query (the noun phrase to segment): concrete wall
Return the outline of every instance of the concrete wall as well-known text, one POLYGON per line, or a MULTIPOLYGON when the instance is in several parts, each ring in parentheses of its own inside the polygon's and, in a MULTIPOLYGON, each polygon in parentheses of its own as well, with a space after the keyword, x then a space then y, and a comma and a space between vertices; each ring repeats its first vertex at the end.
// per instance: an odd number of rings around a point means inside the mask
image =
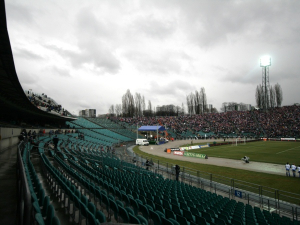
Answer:
MULTIPOLYGON (((18 141, 18 137, 20 134, 22 129, 20 128, 4 128, 0 127, 0 152, 10 147, 17 145, 18 141)), ((38 129, 26 129, 27 133, 30 130, 33 132, 35 130, 38 135, 39 129, 38 129)), ((47 128, 46 133, 48 133, 50 129, 48 129, 47 128)))
MULTIPOLYGON (((22 130, 22 128, 6 128, 0 127, 0 152, 10 147, 17 145, 19 141, 18 137, 20 134, 22 130)), ((35 130, 37 135, 38 136, 40 129, 32 129, 27 128, 26 131, 28 132, 31 130, 32 133, 35 130)), ((55 131, 56 129, 45 129, 46 136, 47 135, 48 135, 50 131, 50 130, 54 130, 55 131)), ((62 132, 66 131, 63 128, 62 132)), ((71 129, 66 129, 69 130, 73 130, 71 129)), ((74 131, 76 130, 74 129, 73 129, 74 131)))
POLYGON ((21 129, 19 128, 1 128, 0 126, 0 151, 7 149, 9 147, 16 145, 18 142, 18 137, 21 132, 21 129))

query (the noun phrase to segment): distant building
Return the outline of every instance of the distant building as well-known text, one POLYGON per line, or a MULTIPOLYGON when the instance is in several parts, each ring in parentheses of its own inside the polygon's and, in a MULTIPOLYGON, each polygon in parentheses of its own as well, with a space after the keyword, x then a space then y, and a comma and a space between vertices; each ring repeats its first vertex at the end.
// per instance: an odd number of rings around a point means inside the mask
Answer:
POLYGON ((163 112, 161 111, 168 112, 175 112, 176 108, 174 105, 165 105, 161 106, 157 106, 156 108, 156 112, 163 112))
POLYGON ((85 110, 80 110, 79 112, 79 116, 85 117, 85 110))
POLYGON ((246 104, 246 111, 250 111, 251 109, 251 104, 246 104))
POLYGON ((225 112, 234 111, 250 111, 251 109, 251 104, 240 103, 230 102, 226 103, 226 102, 222 104, 222 106, 221 110, 225 112))
POLYGON ((79 112, 79 116, 85 117, 89 117, 94 118, 96 117, 96 109, 86 109, 84 110, 80 110, 79 112))

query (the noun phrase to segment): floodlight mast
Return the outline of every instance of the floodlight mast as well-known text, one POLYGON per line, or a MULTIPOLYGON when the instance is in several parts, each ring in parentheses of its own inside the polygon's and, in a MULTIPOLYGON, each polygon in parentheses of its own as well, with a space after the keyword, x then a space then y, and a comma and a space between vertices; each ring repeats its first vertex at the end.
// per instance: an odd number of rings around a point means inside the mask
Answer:
POLYGON ((269 66, 271 66, 271 59, 269 56, 265 56, 260 59, 260 65, 262 68, 262 85, 264 97, 263 108, 266 112, 269 107, 269 86, 270 88, 269 81, 269 66))

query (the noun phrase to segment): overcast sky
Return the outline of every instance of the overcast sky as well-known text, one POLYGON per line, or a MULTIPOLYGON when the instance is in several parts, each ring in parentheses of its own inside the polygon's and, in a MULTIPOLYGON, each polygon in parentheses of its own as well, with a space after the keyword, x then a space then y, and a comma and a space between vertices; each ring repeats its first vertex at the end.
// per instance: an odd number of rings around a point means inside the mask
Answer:
POLYGON ((283 105, 299 104, 300 85, 300 1, 271 0, 267 1, 259 0, 232 1, 218 0, 197 1, 185 0, 90 0, 86 1, 68 0, 53 0, 49 1, 31 0, 8 0, 6 4, 7 25, 17 73, 23 89, 47 94, 68 110, 77 114, 80 109, 95 108, 98 114, 107 113, 110 105, 121 104, 121 99, 128 88, 133 95, 137 92, 145 97, 146 103, 150 100, 153 106, 172 104, 186 107, 186 96, 204 86, 207 97, 207 102, 219 110, 223 102, 238 102, 255 105, 255 90, 257 85, 262 83, 262 69, 259 64, 260 56, 270 55, 272 59, 270 70, 270 85, 280 84, 283 91, 283 105))

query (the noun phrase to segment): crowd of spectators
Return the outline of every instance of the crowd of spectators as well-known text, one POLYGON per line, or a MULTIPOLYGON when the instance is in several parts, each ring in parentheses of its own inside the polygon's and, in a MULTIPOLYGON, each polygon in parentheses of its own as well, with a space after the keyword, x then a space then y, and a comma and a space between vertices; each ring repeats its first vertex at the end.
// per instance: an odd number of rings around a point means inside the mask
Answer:
POLYGON ((31 103, 37 107, 37 108, 45 110, 47 112, 51 112, 53 111, 61 115, 66 116, 67 116, 67 112, 61 105, 55 104, 55 102, 49 98, 48 99, 47 95, 42 94, 42 95, 35 94, 31 92, 27 91, 26 94, 26 95, 31 103))
POLYGON ((29 130, 28 133, 26 129, 22 129, 22 130, 18 138, 19 138, 20 142, 21 141, 25 139, 30 140, 30 141, 35 140, 37 135, 35 130, 33 131, 29 130))
POLYGON ((146 126, 155 125, 160 125, 171 131, 179 136, 187 132, 192 132, 193 135, 208 134, 215 137, 234 136, 245 137, 249 136, 256 137, 267 137, 271 138, 276 137, 300 137, 300 106, 295 105, 291 106, 278 107, 270 109, 266 112, 262 110, 242 111, 232 111, 220 113, 206 113, 202 115, 185 115, 177 116, 155 117, 140 117, 130 118, 126 117, 110 118, 118 122, 125 122, 131 125, 142 125, 146 126))
POLYGON ((266 112, 255 111, 255 114, 259 124, 261 125, 263 130, 268 134, 268 137, 298 137, 300 133, 300 106, 292 105, 294 106, 290 106, 278 107, 273 109, 266 112))

